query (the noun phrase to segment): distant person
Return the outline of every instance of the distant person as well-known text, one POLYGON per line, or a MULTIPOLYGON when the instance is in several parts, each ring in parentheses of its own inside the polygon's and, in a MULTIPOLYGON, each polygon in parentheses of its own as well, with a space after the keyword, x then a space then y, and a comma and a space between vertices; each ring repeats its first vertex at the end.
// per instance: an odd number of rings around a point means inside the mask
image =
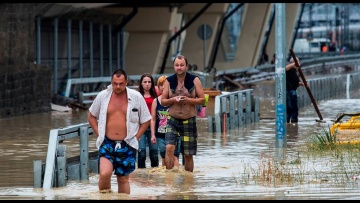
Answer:
POLYGON ((185 56, 179 55, 175 57, 173 62, 175 74, 167 77, 165 83, 161 101, 163 106, 169 106, 169 116, 167 122, 166 132, 165 136, 166 142, 166 151, 165 160, 167 169, 172 169, 174 166, 174 153, 178 138, 181 137, 181 152, 184 156, 185 164, 185 170, 193 173, 194 165, 193 155, 196 155, 198 138, 196 119, 196 105, 203 105, 205 102, 204 91, 199 77, 187 72, 188 68, 188 62, 185 56))
MULTIPOLYGON (((150 126, 149 126, 141 137, 139 141, 138 160, 138 168, 146 168, 145 161, 146 163, 147 149, 147 145, 149 149, 149 151, 150 163, 151 167, 159 167, 158 148, 156 141, 154 142, 151 141, 151 131, 150 126)), ((154 80, 151 74, 150 73, 146 73, 141 76, 140 80, 139 91, 140 93, 143 97, 150 112, 150 115, 152 112, 151 107, 154 99, 157 97, 157 93, 156 93, 154 80)))
POLYGON ((347 47, 344 45, 343 45, 340 51, 341 53, 342 56, 347 50, 347 47))
POLYGON ((90 126, 97 137, 96 144, 99 156, 99 176, 98 187, 101 192, 110 192, 111 188, 111 178, 113 171, 117 178, 118 188, 118 193, 125 193, 130 194, 129 174, 135 170, 136 154, 138 147, 138 140, 148 127, 150 123, 151 116, 146 104, 141 94, 137 91, 127 87, 128 80, 126 72, 121 69, 117 69, 112 73, 111 84, 97 95, 89 109, 88 120, 90 126))
MULTIPOLYGON (((150 125, 151 129, 151 142, 154 143, 156 142, 162 159, 162 166, 166 166, 165 161, 166 147, 165 136, 168 113, 168 111, 169 107, 161 105, 161 98, 162 98, 161 94, 163 91, 164 87, 164 83, 166 79, 167 76, 163 75, 158 78, 157 82, 157 86, 160 93, 158 97, 153 100, 151 109, 151 113, 152 117, 150 125)), ((174 166, 179 167, 179 165, 180 145, 179 147, 180 142, 178 142, 178 148, 174 153, 174 166)))
POLYGON ((323 45, 322 48, 321 52, 322 51, 323 52, 327 52, 328 51, 328 47, 325 45, 323 45))
POLYGON ((267 51, 268 50, 264 49, 263 53, 262 53, 260 65, 267 64, 269 63, 269 58, 267 52, 267 51))
POLYGON ((274 52, 272 59, 271 60, 271 64, 275 64, 276 57, 274 52))
POLYGON ((335 43, 331 43, 329 47, 329 52, 335 52, 336 50, 336 48, 335 43))
MULTIPOLYGON (((298 70, 299 67, 297 67, 292 57, 289 64, 286 67, 286 105, 287 123, 297 123, 298 121, 298 112, 299 110, 298 105, 298 101, 297 88, 300 86, 304 86, 304 83, 300 81, 297 69, 298 70)), ((297 60, 300 66, 300 62, 298 58, 297 57, 297 60)))

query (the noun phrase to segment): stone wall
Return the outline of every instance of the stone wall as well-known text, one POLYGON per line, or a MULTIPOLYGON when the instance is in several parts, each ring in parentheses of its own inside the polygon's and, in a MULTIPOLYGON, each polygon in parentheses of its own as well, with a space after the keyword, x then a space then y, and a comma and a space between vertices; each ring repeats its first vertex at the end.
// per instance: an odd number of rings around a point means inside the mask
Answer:
POLYGON ((50 67, 42 65, 35 65, 35 21, 34 10, 37 4, 30 4, 6 3, 0 5, 0 119, 5 118, 33 113, 37 113, 50 111, 51 93, 51 87, 52 71, 50 67))

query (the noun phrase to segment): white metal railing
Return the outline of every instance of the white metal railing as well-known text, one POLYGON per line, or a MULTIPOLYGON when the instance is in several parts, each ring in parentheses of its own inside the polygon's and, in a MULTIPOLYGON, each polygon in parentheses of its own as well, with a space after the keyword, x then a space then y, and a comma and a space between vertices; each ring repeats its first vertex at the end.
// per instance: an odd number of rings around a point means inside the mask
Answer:
MULTIPOLYGON (((101 83, 109 83, 109 85, 111 81, 111 77, 107 76, 107 77, 78 78, 68 79, 64 95, 65 97, 69 97, 71 92, 71 89, 72 85, 82 84, 101 83)), ((94 92, 84 92, 80 91, 79 94, 79 98, 78 100, 80 104, 84 104, 86 105, 91 104, 93 100, 99 92, 100 91, 94 92)), ((209 74, 204 74, 200 72, 194 71, 192 73, 198 76, 203 84, 205 84, 205 77, 209 74)), ((141 75, 129 75, 127 80, 135 81, 139 81, 141 77, 141 75)), ((155 80, 161 76, 164 75, 170 76, 172 73, 170 74, 152 74, 152 75, 154 79, 155 80)), ((136 88, 139 86, 135 85, 128 86, 128 87, 132 88, 136 88)))
POLYGON ((215 97, 214 114, 214 120, 212 116, 208 116, 208 126, 209 132, 225 132, 226 130, 233 129, 247 125, 251 123, 259 122, 259 98, 252 95, 254 89, 247 89, 233 92, 229 92, 225 94, 219 95, 215 97))
POLYGON ((75 179, 88 180, 90 171, 89 168, 89 148, 88 144, 90 135, 93 135, 93 131, 88 123, 84 123, 76 125, 68 126, 64 128, 54 129, 50 130, 47 154, 45 164, 44 175, 43 175, 42 165, 41 161, 37 160, 34 161, 34 188, 40 188, 42 183, 42 189, 49 189, 54 186, 58 187, 65 186, 67 179, 75 179), (80 160, 78 165, 70 168, 66 162, 66 145, 59 145, 65 140, 72 139, 75 138, 80 138, 79 154, 80 160))

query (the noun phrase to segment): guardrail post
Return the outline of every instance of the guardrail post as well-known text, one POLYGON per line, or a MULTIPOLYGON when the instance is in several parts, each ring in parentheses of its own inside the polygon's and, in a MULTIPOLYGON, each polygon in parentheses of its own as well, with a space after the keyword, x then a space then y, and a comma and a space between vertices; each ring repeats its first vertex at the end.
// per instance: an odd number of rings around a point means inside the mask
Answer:
POLYGON ((235 115, 235 95, 233 94, 231 94, 229 100, 229 119, 230 129, 235 129, 235 120, 236 122, 235 115))
POLYGON ((50 129, 49 141, 47 153, 46 163, 45 166, 45 172, 43 185, 43 189, 49 189, 53 187, 54 182, 55 162, 56 154, 58 143, 58 129, 52 129, 51 131, 50 129))
POLYGON ((42 160, 35 160, 33 161, 34 171, 34 188, 41 188, 42 184, 42 160))
POLYGON ((255 109, 254 114, 255 114, 254 118, 254 122, 259 122, 260 118, 260 108, 259 110, 260 106, 260 100, 257 96, 255 99, 255 109))
POLYGON ((78 101, 80 104, 84 104, 84 92, 82 91, 81 90, 78 94, 78 101))
POLYGON ((247 125, 251 123, 251 105, 252 107, 251 102, 252 104, 251 97, 251 93, 250 91, 246 91, 246 108, 245 112, 246 110, 245 122, 246 120, 245 124, 247 125))
POLYGON ((80 179, 83 180, 88 180, 89 178, 89 157, 88 132, 88 127, 80 127, 80 179))
POLYGON ((226 117, 227 119, 227 96, 221 98, 221 115, 218 115, 222 117, 222 128, 221 132, 225 132, 228 127, 228 123, 226 117))
POLYGON ((216 96, 215 99, 214 115, 215 125, 215 131, 217 132, 221 132, 221 126, 220 109, 221 103, 220 96, 216 96))
POLYGON ((238 92, 237 94, 238 100, 238 125, 239 127, 243 127, 244 125, 244 120, 243 105, 243 94, 242 92, 238 92))
POLYGON ((212 116, 208 116, 207 119, 208 117, 208 132, 212 132, 210 133, 214 132, 214 127, 213 123, 214 121, 212 116))
POLYGON ((56 187, 62 187, 67 185, 67 176, 66 165, 67 167, 66 160, 66 145, 60 145, 58 146, 57 155, 56 171, 57 173, 57 181, 56 187))

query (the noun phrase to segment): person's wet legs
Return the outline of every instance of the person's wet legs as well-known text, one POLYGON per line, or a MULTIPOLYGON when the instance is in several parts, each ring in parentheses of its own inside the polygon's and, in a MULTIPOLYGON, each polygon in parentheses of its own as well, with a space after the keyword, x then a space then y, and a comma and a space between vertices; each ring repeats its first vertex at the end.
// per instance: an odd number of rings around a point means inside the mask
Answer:
MULTIPOLYGON (((181 151, 181 138, 179 137, 175 147, 174 156, 175 156, 174 165, 175 166, 179 167, 180 163, 179 164, 179 159, 181 151)), ((184 157, 183 155, 182 163, 184 166, 184 157)))
POLYGON ((111 162, 108 159, 104 157, 100 157, 99 170, 99 176, 98 187, 100 192, 107 190, 111 190, 111 177, 113 173, 113 166, 111 162))
POLYGON ((169 144, 166 145, 166 150, 165 159, 166 169, 172 169, 174 166, 174 157, 175 145, 169 144))
POLYGON ((193 156, 191 155, 184 155, 185 161, 185 170, 191 172, 193 172, 194 166, 193 156))
POLYGON ((298 122, 298 110, 299 112, 298 103, 298 99, 297 92, 294 90, 289 90, 291 91, 287 91, 286 96, 286 102, 287 106, 286 111, 287 119, 287 123, 294 123, 298 122))
POLYGON ((137 167, 140 168, 146 168, 145 162, 146 160, 146 143, 147 137, 146 135, 147 129, 144 134, 141 137, 139 141, 139 146, 138 155, 137 159, 138 157, 137 164, 138 162, 137 167))
POLYGON ((291 95, 291 106, 292 110, 291 115, 291 121, 289 122, 293 123, 297 123, 298 121, 298 110, 299 112, 298 103, 298 96, 296 91, 292 91, 294 92, 291 95))
POLYGON ((123 193, 130 194, 130 188, 129 179, 129 175, 123 176, 118 175, 117 177, 118 189, 118 193, 123 193))
POLYGON ((162 166, 163 166, 167 165, 165 163, 165 158, 166 148, 165 139, 163 138, 158 138, 157 136, 156 140, 160 154, 160 155, 162 159, 162 166))
POLYGON ((147 141, 149 149, 149 154, 151 165, 151 167, 158 167, 159 165, 159 161, 158 154, 159 152, 157 143, 153 144, 151 142, 151 133, 147 133, 147 131, 145 134, 147 138, 147 141))

